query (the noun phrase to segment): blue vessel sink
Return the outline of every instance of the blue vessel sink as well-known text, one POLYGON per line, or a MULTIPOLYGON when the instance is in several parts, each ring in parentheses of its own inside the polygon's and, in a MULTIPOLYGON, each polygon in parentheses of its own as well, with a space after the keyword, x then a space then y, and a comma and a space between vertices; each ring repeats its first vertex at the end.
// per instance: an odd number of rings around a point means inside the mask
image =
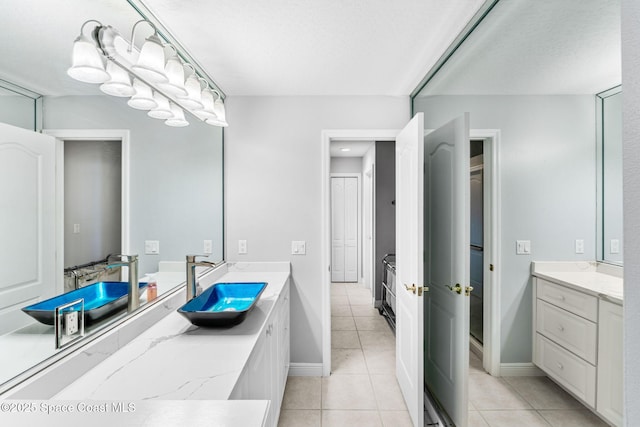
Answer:
MULTIPOLYGON (((54 316, 55 308, 81 298, 84 298, 84 315, 86 324, 92 323, 123 309, 127 307, 128 282, 99 282, 71 291, 26 307, 22 308, 24 312, 40 322, 49 325, 54 325, 54 316)), ((140 282, 139 287, 140 291, 144 290, 147 286, 147 282, 140 282)))
POLYGON ((247 283, 217 283, 206 290, 200 295, 179 308, 178 312, 188 319, 191 323, 197 326, 215 327, 236 325, 244 320, 248 313, 256 304, 267 285, 267 282, 251 282, 247 283))

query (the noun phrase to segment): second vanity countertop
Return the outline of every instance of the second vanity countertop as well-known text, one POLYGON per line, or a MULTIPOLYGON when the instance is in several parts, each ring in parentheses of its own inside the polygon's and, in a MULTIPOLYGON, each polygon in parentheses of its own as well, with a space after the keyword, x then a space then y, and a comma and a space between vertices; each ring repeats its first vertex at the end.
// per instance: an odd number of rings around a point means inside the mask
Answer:
MULTIPOLYGON (((267 282, 268 286, 253 309, 242 323, 230 328, 203 328, 194 326, 175 310, 137 337, 131 342, 54 396, 54 399, 121 399, 140 400, 155 399, 178 400, 202 399, 211 400, 225 400, 229 398, 256 343, 267 319, 290 275, 289 263, 274 263, 264 271, 256 271, 255 267, 243 270, 240 264, 233 266, 221 277, 215 278, 215 282, 267 282)), ((200 282, 207 282, 207 276, 202 276, 200 282)))
POLYGON ((536 261, 531 263, 531 272, 533 276, 555 282, 558 282, 566 286, 598 297, 602 297, 617 304, 623 305, 623 288, 622 267, 601 264, 594 262, 542 262, 536 261))

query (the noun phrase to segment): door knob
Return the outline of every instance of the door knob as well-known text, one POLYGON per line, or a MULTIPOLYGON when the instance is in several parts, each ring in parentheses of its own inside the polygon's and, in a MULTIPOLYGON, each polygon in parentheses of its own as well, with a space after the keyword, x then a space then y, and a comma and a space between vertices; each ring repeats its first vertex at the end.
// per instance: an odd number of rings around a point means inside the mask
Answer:
POLYGON ((474 288, 471 286, 466 286, 465 289, 465 296, 470 296, 471 290, 472 292, 474 288))
POLYGON ((416 291, 416 286, 417 285, 413 284, 410 286, 404 284, 406 290, 409 291, 413 292, 415 295, 416 291))
POLYGON ((416 290, 418 295, 418 296, 422 296, 423 290, 426 292, 428 289, 427 287, 419 286, 414 285, 416 284, 412 284, 412 286, 407 286, 409 285, 404 284, 406 290, 409 291, 413 292, 413 294, 416 294, 416 290))
POLYGON ((454 285, 456 286, 451 286, 447 285, 448 288, 452 291, 458 293, 456 294, 461 294, 462 292, 462 286, 459 284, 454 285))

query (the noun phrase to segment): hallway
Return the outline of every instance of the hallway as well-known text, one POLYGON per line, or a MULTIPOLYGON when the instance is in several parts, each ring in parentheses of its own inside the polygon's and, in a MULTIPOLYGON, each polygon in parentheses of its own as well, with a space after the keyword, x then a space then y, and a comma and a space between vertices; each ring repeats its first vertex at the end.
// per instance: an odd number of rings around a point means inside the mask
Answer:
POLYGON ((331 291, 332 331, 332 374, 329 378, 313 377, 288 377, 279 423, 280 427, 303 427, 310 426, 336 427, 340 426, 351 427, 359 426, 408 427, 412 425, 395 377, 395 338, 384 318, 371 305, 371 292, 358 284, 333 283, 331 291))

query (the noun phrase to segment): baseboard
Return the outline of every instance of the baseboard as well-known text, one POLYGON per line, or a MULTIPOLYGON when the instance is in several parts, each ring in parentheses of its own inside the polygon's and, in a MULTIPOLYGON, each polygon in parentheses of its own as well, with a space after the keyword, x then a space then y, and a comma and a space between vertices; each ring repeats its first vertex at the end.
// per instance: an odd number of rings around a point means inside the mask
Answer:
POLYGON ((289 371, 288 376, 322 376, 323 372, 323 367, 322 363, 290 363, 289 371))
POLYGON ((545 376, 546 374, 536 366, 532 363, 502 363, 500 366, 500 376, 545 376))

